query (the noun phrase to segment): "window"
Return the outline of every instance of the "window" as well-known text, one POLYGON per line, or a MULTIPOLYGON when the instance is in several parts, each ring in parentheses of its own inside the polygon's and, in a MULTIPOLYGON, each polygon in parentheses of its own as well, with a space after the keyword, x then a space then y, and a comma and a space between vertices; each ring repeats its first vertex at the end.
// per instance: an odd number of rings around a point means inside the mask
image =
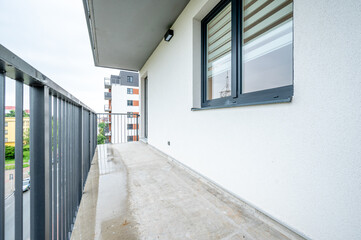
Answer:
POLYGON ((127 88, 127 94, 133 94, 133 88, 127 88))
POLYGON ((275 0, 276 1, 222 0, 202 21, 202 107, 225 107, 290 101, 293 94, 293 1, 275 0))
POLYGON ((5 135, 8 135, 8 130, 5 130, 5 135))
POLYGON ((127 124, 127 129, 130 130, 128 129, 133 129, 133 124, 127 124))
POLYGON ((127 136, 127 138, 128 142, 132 142, 133 140, 133 136, 127 136))
POLYGON ((133 81, 133 76, 127 76, 127 82, 132 83, 133 81))
POLYGON ((5 122, 5 127, 8 127, 8 122, 5 122))
POLYGON ((134 116, 133 112, 127 112, 127 117, 129 118, 133 118, 133 114, 134 116))
POLYGON ((5 142, 8 142, 8 138, 5 138, 5 142))
POLYGON ((127 105, 129 106, 133 106, 133 100, 127 100, 127 105))

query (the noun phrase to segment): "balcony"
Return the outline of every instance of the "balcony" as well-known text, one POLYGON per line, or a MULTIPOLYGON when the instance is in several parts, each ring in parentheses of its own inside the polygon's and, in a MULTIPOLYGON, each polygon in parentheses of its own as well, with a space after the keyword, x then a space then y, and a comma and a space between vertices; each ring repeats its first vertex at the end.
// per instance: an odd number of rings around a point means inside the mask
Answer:
POLYGON ((111 89, 111 81, 109 77, 105 77, 104 80, 104 85, 105 89, 111 89))
POLYGON ((251 239, 255 240, 304 239, 248 205, 208 180, 146 144, 139 142, 134 143, 98 145, 91 167, 88 180, 85 186, 86 197, 82 199, 71 239, 77 240, 82 239, 251 239))
POLYGON ((104 111, 106 112, 110 112, 111 111, 111 107, 107 104, 105 104, 104 107, 104 111))
POLYGON ((107 100, 111 100, 112 97, 111 92, 104 92, 104 99, 107 100))

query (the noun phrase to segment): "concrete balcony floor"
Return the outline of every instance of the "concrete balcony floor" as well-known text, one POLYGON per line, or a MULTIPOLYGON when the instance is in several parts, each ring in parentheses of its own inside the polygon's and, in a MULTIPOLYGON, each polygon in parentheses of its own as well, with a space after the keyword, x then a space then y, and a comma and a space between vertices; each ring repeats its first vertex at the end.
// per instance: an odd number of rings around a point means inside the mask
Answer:
POLYGON ((72 239, 124 239, 128 240, 139 239, 198 239, 260 239, 264 240, 283 239, 303 239, 303 238, 259 212, 175 161, 170 159, 146 144, 138 142, 113 145, 99 145, 92 164, 72 235, 72 239))

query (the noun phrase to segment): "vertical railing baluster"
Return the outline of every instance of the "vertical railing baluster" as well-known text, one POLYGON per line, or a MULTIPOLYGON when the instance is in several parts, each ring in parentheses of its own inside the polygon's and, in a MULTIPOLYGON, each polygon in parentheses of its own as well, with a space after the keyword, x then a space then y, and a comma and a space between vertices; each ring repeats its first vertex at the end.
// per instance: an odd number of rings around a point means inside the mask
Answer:
POLYGON ((48 118, 50 118, 48 103, 49 93, 47 87, 30 87, 30 109, 31 113, 30 118, 30 157, 31 173, 30 210, 30 238, 40 240, 50 239, 49 234, 50 223, 49 222, 49 203, 47 199, 49 195, 48 186, 49 182, 48 165, 49 164, 48 157, 49 155, 48 140, 49 123, 48 118))
POLYGON ((4 181, 5 175, 5 71, 1 71, 0 74, 0 240, 4 240, 5 238, 5 185, 4 181))
POLYGON ((68 145, 69 141, 68 140, 68 117, 69 119, 68 112, 68 103, 66 100, 64 103, 64 172, 63 177, 64 181, 63 188, 64 195, 63 199, 64 211, 63 223, 64 235, 64 239, 68 239, 67 229, 68 231, 67 222, 68 211, 67 208, 67 197, 68 193, 67 186, 68 178, 67 180, 68 168, 68 150, 69 152, 68 145))
POLYGON ((59 239, 62 239, 62 221, 61 223, 62 215, 62 191, 61 193, 62 185, 62 136, 62 101, 60 97, 59 99, 59 104, 58 102, 59 107, 58 116, 58 122, 59 127, 58 132, 58 161, 59 159, 58 168, 58 217, 58 231, 59 239))
POLYGON ((48 198, 49 204, 49 213, 50 217, 49 222, 50 223, 49 228, 49 239, 52 239, 53 227, 52 217, 53 213, 52 214, 53 204, 52 198, 53 190, 52 186, 53 176, 52 172, 53 166, 52 146, 52 137, 53 123, 52 104, 52 95, 49 91, 49 100, 48 98, 49 104, 49 120, 48 118, 49 124, 49 131, 48 129, 49 140, 48 144, 49 150, 49 159, 48 157, 49 163, 48 167, 49 175, 49 180, 48 178, 49 183, 48 188, 49 186, 49 194, 48 198))
POLYGON ((58 227, 57 220, 57 170, 58 166, 57 161, 58 163, 57 138, 57 128, 58 130, 57 121, 57 98, 55 95, 53 98, 53 139, 52 143, 53 153, 52 157, 53 159, 53 168, 52 166, 53 174, 53 239, 57 239, 57 225, 58 227))
POLYGON ((15 121, 15 240, 23 240, 23 193, 22 189, 23 177, 23 83, 20 81, 16 81, 16 86, 15 121))
POLYGON ((83 107, 80 107, 80 112, 79 117, 80 115, 79 122, 79 126, 78 126, 80 130, 79 134, 80 148, 80 159, 81 183, 81 192, 83 192, 84 184, 84 153, 83 148, 84 150, 83 133, 83 107))
POLYGON ((64 192, 65 186, 64 188, 65 182, 65 171, 66 147, 66 118, 65 109, 66 103, 64 99, 62 102, 62 150, 62 159, 61 166, 62 170, 61 175, 62 182, 61 187, 61 193, 62 197, 61 202, 61 224, 62 240, 66 240, 65 223, 65 190, 64 192))
POLYGON ((73 229, 73 225, 75 217, 75 160, 76 162, 75 153, 76 149, 75 142, 75 107, 76 106, 72 105, 72 142, 73 148, 72 157, 72 182, 71 180, 72 192, 71 198, 72 204, 72 216, 71 220, 72 224, 72 228, 70 229, 73 229))
POLYGON ((68 124, 67 133, 67 149, 68 147, 67 159, 66 180, 67 178, 66 185, 66 196, 67 216, 66 222, 67 230, 67 235, 70 236, 69 234, 70 230, 69 225, 70 227, 70 220, 69 222, 70 216, 70 203, 69 199, 70 193, 70 186, 69 188, 70 182, 70 166, 71 148, 70 150, 71 145, 70 140, 71 142, 70 131, 70 127, 71 129, 70 123, 71 123, 70 119, 71 119, 70 107, 70 103, 68 103, 67 106, 67 110, 68 116, 67 120, 68 124))
POLYGON ((139 141, 139 115, 137 115, 136 131, 137 141, 139 141))

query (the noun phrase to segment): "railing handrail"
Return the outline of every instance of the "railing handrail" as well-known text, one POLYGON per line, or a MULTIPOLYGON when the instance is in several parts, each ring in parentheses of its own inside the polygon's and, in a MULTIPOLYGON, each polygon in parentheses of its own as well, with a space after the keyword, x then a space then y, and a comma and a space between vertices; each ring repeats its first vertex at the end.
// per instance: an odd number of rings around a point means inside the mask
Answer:
POLYGON ((128 113, 130 114, 126 113, 112 113, 114 112, 110 113, 106 112, 103 113, 99 112, 100 113, 96 113, 96 115, 133 115, 138 117, 141 115, 138 113, 139 114, 135 113, 128 113))
POLYGON ((94 113, 96 112, 75 97, 56 83, 50 79, 12 52, 2 45, 0 43, 0 72, 4 72, 6 76, 15 80, 21 81, 25 84, 31 86, 47 86, 52 94, 58 97, 68 101, 75 105, 80 106, 89 111, 94 113))

